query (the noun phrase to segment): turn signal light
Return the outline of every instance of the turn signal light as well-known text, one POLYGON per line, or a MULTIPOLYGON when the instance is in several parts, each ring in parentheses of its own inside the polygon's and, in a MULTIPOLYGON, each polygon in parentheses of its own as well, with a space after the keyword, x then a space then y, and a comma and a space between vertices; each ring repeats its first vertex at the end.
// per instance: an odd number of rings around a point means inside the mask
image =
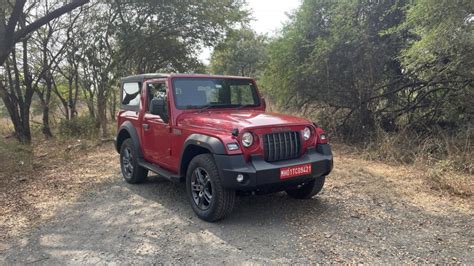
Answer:
POLYGON ((236 143, 228 143, 227 146, 228 150, 231 151, 238 150, 239 148, 238 144, 236 143))

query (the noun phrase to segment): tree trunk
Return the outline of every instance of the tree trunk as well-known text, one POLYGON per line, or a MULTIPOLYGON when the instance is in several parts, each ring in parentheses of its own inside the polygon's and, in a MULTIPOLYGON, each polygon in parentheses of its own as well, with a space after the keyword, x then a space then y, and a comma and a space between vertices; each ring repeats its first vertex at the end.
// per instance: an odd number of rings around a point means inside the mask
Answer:
POLYGON ((67 100, 63 97, 58 89, 58 88, 53 78, 52 83, 52 87, 53 91, 60 101, 62 106, 63 106, 64 110, 64 112, 63 113, 66 119, 69 120, 69 106, 67 100))
POLYGON ((364 135, 364 132, 373 132, 375 125, 372 111, 369 110, 368 105, 367 103, 360 105, 359 108, 359 115, 358 113, 359 123, 360 129, 358 133, 364 135))
POLYGON ((72 75, 68 77, 68 120, 71 120, 74 116, 74 105, 72 97, 73 93, 72 94, 73 88, 73 79, 72 75))
POLYGON ((102 132, 102 136, 105 137, 107 137, 108 133, 107 126, 107 102, 106 97, 102 96, 98 96, 97 103, 98 118, 102 132))
MULTIPOLYGON (((27 144, 31 143, 31 134, 29 124, 29 112, 20 112, 18 110, 26 107, 21 107, 18 103, 14 103, 8 95, 1 92, 1 97, 6 107, 14 127, 15 134, 14 135, 20 143, 27 144)), ((5 90, 5 86, 4 86, 3 82, 0 82, 0 90, 5 90)))
MULTIPOLYGON (((16 123, 14 123, 15 132, 15 136, 20 143, 25 144, 30 144, 31 142, 31 133, 29 125, 29 121, 23 120, 24 121, 19 121, 16 123)), ((28 117, 29 119, 29 114, 28 117)))
POLYGON ((112 90, 112 97, 110 105, 110 116, 112 121, 115 121, 116 119, 117 98, 116 91, 114 90, 112 90))
POLYGON ((42 132, 46 138, 47 139, 52 138, 53 136, 50 128, 49 121, 49 107, 47 104, 43 104, 43 112, 42 123, 43 121, 42 128, 42 132))
MULTIPOLYGON (((20 73, 16 59, 16 54, 14 50, 11 54, 11 62, 7 62, 5 65, 9 90, 1 80, 0 82, 0 95, 8 111, 14 127, 15 132, 15 136, 20 143, 29 144, 31 143, 30 121, 29 120, 30 116, 29 112, 33 94, 34 92, 29 85, 23 88, 21 87, 20 73), (14 74, 12 76, 12 69, 14 74)), ((30 81, 30 77, 28 67, 25 62, 27 62, 27 51, 26 42, 23 42, 23 71, 24 83, 26 84, 30 81)))
POLYGON ((90 117, 96 118, 96 115, 94 101, 94 92, 92 91, 90 83, 87 81, 83 81, 82 84, 83 89, 82 90, 84 98, 86 102, 90 117))
POLYGON ((96 118, 96 114, 94 104, 94 98, 91 97, 91 98, 86 99, 86 101, 90 117, 96 118))
POLYGON ((38 89, 37 94, 38 94, 41 101, 42 107, 42 132, 46 139, 52 138, 54 136, 53 135, 50 128, 49 119, 49 105, 51 97, 52 85, 51 76, 49 72, 48 75, 45 75, 46 84, 45 91, 41 92, 38 89))
POLYGON ((79 67, 76 63, 75 68, 75 87, 74 98, 73 102, 74 104, 72 109, 75 116, 79 115, 78 114, 77 109, 77 102, 79 91, 79 72, 78 67, 79 67))
POLYGON ((9 114, 11 120, 13 124, 15 133, 14 134, 15 137, 20 143, 27 144, 31 143, 31 135, 29 125, 29 120, 28 123, 24 123, 22 119, 22 115, 20 114, 19 109, 18 103, 15 103, 11 96, 7 91, 5 86, 3 82, 0 82, 0 95, 6 107, 9 114))
POLYGON ((24 97, 24 101, 19 103, 20 110, 23 134, 25 138, 24 140, 29 144, 31 142, 30 119, 30 107, 32 102, 32 98, 34 93, 34 90, 32 86, 32 77, 29 69, 28 60, 28 49, 27 42, 25 39, 23 42, 23 72, 25 87, 24 97))

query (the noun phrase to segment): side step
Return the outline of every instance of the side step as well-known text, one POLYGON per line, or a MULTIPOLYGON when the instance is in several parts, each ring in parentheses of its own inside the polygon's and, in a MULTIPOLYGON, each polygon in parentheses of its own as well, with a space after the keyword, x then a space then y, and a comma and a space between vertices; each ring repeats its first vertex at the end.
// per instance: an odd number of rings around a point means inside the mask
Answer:
POLYGON ((178 182, 182 181, 182 177, 173 173, 169 172, 169 171, 158 166, 147 162, 142 159, 140 160, 139 158, 138 163, 139 165, 169 180, 174 182, 178 182))

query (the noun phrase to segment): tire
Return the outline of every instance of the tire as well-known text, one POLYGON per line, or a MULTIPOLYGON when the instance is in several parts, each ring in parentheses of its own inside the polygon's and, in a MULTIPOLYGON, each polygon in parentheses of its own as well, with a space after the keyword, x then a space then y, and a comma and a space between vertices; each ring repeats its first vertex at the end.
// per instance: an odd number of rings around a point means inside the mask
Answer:
POLYGON ((134 147, 131 139, 129 138, 124 141, 121 146, 120 153, 120 159, 121 171, 122 175, 126 182, 132 184, 136 184, 140 183, 144 181, 148 174, 148 170, 138 165, 138 156, 134 147))
POLYGON ((312 181, 311 181, 303 185, 299 188, 291 189, 286 190, 286 193, 291 197, 297 199, 310 199, 321 191, 324 185, 325 181, 325 176, 324 176, 313 179, 312 181))
POLYGON ((213 158, 212 154, 202 154, 193 158, 189 165, 186 176, 186 185, 188 197, 193 210, 200 219, 210 222, 218 221, 229 215, 232 211, 235 204, 235 200, 236 196, 235 191, 226 189, 222 187, 218 170, 213 158))

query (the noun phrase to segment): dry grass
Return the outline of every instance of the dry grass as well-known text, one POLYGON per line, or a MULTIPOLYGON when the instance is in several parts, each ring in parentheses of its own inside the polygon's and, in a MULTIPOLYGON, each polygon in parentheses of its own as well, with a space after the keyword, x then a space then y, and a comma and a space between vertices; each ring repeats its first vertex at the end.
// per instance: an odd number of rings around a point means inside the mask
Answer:
POLYGON ((31 149, 24 152, 24 147, 19 145, 13 140, 6 140, 2 138, 0 142, 2 169, 0 173, 0 199, 2 203, 0 207, 0 241, 19 235, 41 221, 49 219, 56 212, 56 207, 68 202, 72 202, 84 192, 93 187, 110 179, 118 170, 116 155, 112 144, 83 140, 51 140, 33 144, 31 149))
POLYGON ((0 118, 0 175, 0 199, 2 203, 0 207, 0 241, 19 235, 41 221, 47 220, 55 213, 56 207, 68 202, 72 202, 83 192, 98 184, 106 181, 118 171, 116 155, 113 146, 110 142, 74 138, 45 140, 39 130, 32 129, 34 135, 32 146, 20 145, 12 136, 13 128, 9 120, 5 118, 0 118))
POLYGON ((444 190, 457 195, 468 197, 472 197, 474 194, 474 175, 466 172, 458 171, 454 166, 456 162, 448 160, 438 161, 433 167, 424 167, 425 170, 424 175, 428 181, 431 185, 433 189, 440 190, 444 190))
POLYGON ((412 205, 431 213, 447 215, 455 211, 461 213, 472 215, 474 207, 471 197, 461 196, 446 189, 440 190, 434 190, 431 182, 426 175, 426 169, 412 165, 390 164, 380 161, 369 161, 360 158, 353 148, 345 145, 336 144, 334 147, 335 163, 334 170, 330 176, 332 186, 342 186, 340 187, 356 186, 359 190, 354 192, 363 195, 372 195, 376 198, 381 198, 388 201, 392 201, 396 202, 402 200, 408 201, 412 205))
POLYGON ((355 148, 355 152, 361 154, 364 159, 375 161, 382 161, 390 163, 394 165, 411 165, 423 171, 423 176, 433 189, 444 190, 459 195, 469 197, 474 195, 474 151, 472 144, 474 137, 474 130, 470 129, 455 135, 450 135, 440 130, 433 133, 427 136, 423 136, 412 132, 399 132, 396 134, 390 134, 379 131, 374 141, 373 141, 363 147, 355 148))

